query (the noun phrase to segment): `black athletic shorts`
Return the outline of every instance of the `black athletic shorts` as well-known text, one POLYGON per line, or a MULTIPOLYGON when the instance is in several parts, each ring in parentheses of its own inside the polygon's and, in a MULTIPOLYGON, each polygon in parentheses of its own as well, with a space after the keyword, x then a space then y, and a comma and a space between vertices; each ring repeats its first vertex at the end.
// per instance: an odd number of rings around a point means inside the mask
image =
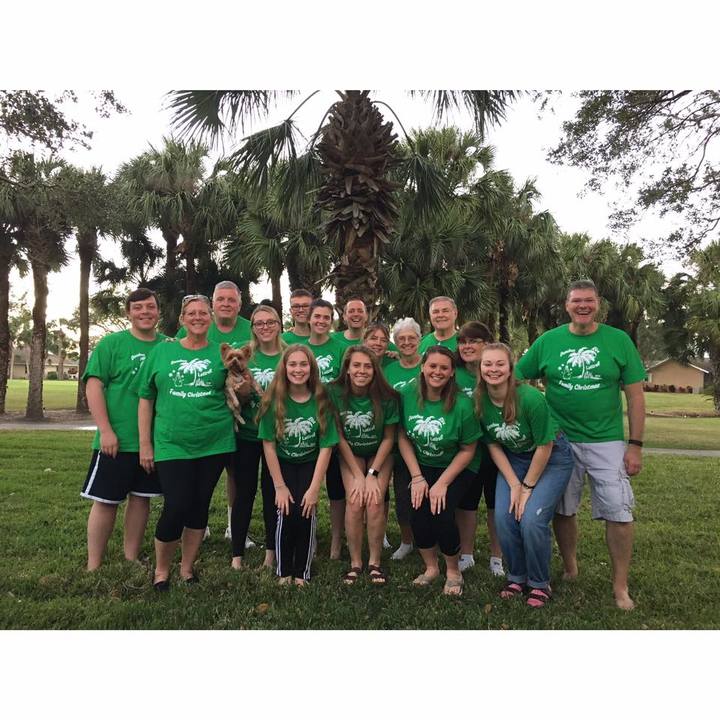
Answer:
POLYGON ((88 499, 111 504, 118 504, 125 500, 128 494, 144 497, 155 497, 163 495, 155 470, 149 474, 139 465, 139 452, 119 452, 115 458, 102 453, 98 450, 94 450, 86 479, 81 492, 81 496, 88 499))
MULTIPOLYGON (((342 500, 346 499, 346 494, 341 474, 339 458, 339 451, 334 448, 331 457, 326 474, 326 480, 327 492, 329 500, 342 500)), ((384 502, 390 503, 390 491, 389 483, 385 493, 384 502)))
POLYGON ((458 504, 458 509, 471 511, 475 511, 478 509, 480 498, 484 495, 487 510, 494 510, 495 506, 495 490, 498 471, 488 452, 484 454, 483 460, 477 473, 474 473, 471 483, 458 504))

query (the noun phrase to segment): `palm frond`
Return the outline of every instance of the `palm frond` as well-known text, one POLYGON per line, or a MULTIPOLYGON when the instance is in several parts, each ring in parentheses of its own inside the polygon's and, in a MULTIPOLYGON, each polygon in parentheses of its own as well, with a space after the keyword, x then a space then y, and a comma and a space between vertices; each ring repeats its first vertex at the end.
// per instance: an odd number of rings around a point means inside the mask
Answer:
POLYGON ((445 209, 450 195, 445 176, 433 160, 414 153, 404 163, 405 172, 403 184, 406 190, 412 192, 412 215, 419 223, 430 222, 436 217, 440 216, 445 209))

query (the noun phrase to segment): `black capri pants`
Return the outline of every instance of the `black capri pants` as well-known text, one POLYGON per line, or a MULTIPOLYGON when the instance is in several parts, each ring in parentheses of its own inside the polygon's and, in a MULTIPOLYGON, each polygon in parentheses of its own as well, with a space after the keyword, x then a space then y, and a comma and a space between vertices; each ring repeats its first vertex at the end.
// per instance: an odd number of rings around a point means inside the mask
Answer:
POLYGON ((326 473, 326 484, 328 499, 332 501, 337 500, 346 500, 346 495, 344 485, 342 481, 339 459, 337 448, 333 448, 326 473))
POLYGON ((472 479, 466 492, 458 504, 458 509, 469 511, 477 511, 481 497, 484 495, 485 503, 487 510, 494 510, 495 506, 495 490, 498 470, 489 453, 484 453, 483 460, 476 474, 468 470, 472 475, 472 479))
MULTIPOLYGON (((431 514, 429 497, 425 497, 419 508, 411 510, 411 524, 416 546, 420 549, 431 549, 437 545, 442 553, 447 556, 454 556, 460 552, 460 539, 455 517, 455 511, 460 500, 467 491, 473 472, 464 469, 447 488, 445 508, 438 514, 431 514)), ((420 470, 431 489, 445 469, 420 465, 420 470)))
POLYGON ((155 538, 162 542, 172 542, 180 539, 184 528, 204 530, 208 522, 209 509, 213 492, 228 459, 228 453, 223 453, 199 458, 159 461, 155 463, 158 476, 164 497, 164 505, 156 527, 155 538))
POLYGON ((411 480, 409 471, 403 459, 397 454, 394 459, 393 476, 393 485, 395 501, 395 512, 398 523, 405 526, 410 525, 411 506, 411 496, 409 484, 411 480))
POLYGON ((265 546, 267 550, 275 551, 276 508, 274 487, 264 457, 262 441, 250 441, 237 438, 237 449, 233 458, 233 463, 236 486, 236 496, 231 512, 232 556, 244 556, 245 548, 245 540, 250 525, 257 488, 259 470, 263 509, 263 516, 265 531, 265 546))

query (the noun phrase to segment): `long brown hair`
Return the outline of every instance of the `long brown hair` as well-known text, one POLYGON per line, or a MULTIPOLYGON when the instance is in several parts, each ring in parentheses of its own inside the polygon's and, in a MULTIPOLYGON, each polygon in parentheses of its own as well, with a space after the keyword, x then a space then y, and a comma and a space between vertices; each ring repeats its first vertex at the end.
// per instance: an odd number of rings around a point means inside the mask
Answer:
POLYGON ((310 362, 310 375, 307 381, 307 387, 311 395, 315 397, 317 404, 317 418, 319 426, 320 435, 324 434, 326 430, 330 405, 327 395, 320 381, 319 370, 314 356, 307 346, 299 344, 292 344, 285 349, 273 379, 264 394, 256 418, 256 424, 267 413, 270 407, 274 405, 275 415, 275 433, 277 441, 283 439, 285 430, 286 400, 289 393, 287 375, 287 362, 289 355, 295 352, 302 352, 310 362))
POLYGON ((374 417, 376 425, 382 425, 384 418, 382 406, 382 401, 398 400, 399 395, 389 384, 383 374, 377 357, 370 348, 364 345, 355 345, 348 348, 344 355, 342 365, 338 376, 331 384, 342 391, 342 401, 344 409, 348 409, 349 401, 352 390, 351 383, 348 372, 352 356, 361 352, 369 358, 373 367, 373 377, 368 389, 368 396, 372 402, 374 417))
POLYGON ((456 360, 453 352, 444 346, 438 345, 433 345, 423 353, 421 361, 421 371, 419 375, 418 390, 418 405, 421 409, 424 403, 427 399, 427 386, 422 369, 430 354, 440 354, 446 357, 450 360, 453 373, 446 384, 443 388, 440 395, 443 402, 443 408, 446 412, 450 412, 454 407, 459 389, 456 382, 455 376, 456 360))
POLYGON ((487 391, 487 385, 482 376, 481 367, 483 354, 488 351, 497 350, 504 352, 508 359, 508 363, 510 374, 508 381, 506 396, 503 402, 503 421, 508 424, 514 423, 517 415, 517 396, 516 389, 520 382, 514 378, 514 369, 515 363, 511 349, 506 344, 499 342, 486 344, 482 349, 480 356, 480 365, 478 373, 478 379, 474 395, 476 414, 478 418, 482 418, 483 398, 487 391))

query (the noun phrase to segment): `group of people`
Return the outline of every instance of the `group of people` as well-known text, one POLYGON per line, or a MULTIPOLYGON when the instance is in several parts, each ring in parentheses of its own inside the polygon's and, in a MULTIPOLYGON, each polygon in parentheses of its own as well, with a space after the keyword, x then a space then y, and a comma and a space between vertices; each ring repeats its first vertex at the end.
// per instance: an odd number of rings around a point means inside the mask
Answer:
POLYGON ((552 523, 568 580, 578 576, 576 516, 586 475, 590 478, 592 517, 605 520, 615 601, 619 608, 632 609, 628 580, 633 534, 633 496, 628 477, 640 471, 644 414, 642 361, 627 334, 596 321, 600 303, 594 283, 585 279, 571 284, 565 301, 570 323, 544 333, 516 363, 509 346, 496 342, 486 325, 473 320, 457 328, 457 309, 452 298, 441 296, 430 301, 429 315, 433 330, 424 337, 414 318, 399 319, 392 328, 371 322, 363 299, 351 298, 342 310, 345 329, 333 332, 334 306, 303 289, 291 292, 292 327, 284 333, 277 311, 267 303, 255 307, 249 321, 240 316, 241 292, 230 280, 217 284, 212 300, 200 294, 183 297, 177 338, 166 338, 156 331, 160 311, 156 294, 142 287, 129 295, 126 306, 130 329, 104 337, 94 350, 84 375, 89 406, 98 427, 82 496, 94 501, 88 519, 88 571, 99 567, 114 525, 117 508, 126 498, 124 557, 137 559, 148 519, 149 498, 163 495, 163 507, 155 532, 155 590, 169 590, 173 558, 181 545, 180 580, 198 583, 195 561, 206 533, 211 497, 224 468, 227 472, 228 528, 234 569, 242 568, 258 481, 261 489, 265 535, 265 565, 275 569, 281 583, 303 585, 310 579, 316 550, 317 507, 323 484, 327 490, 331 520, 330 557, 339 560, 344 535, 350 559, 340 581, 353 586, 366 569, 370 584, 385 585, 389 580, 382 562, 392 486, 401 539, 391 558, 400 562, 417 549, 425 567, 413 585, 430 585, 444 576, 443 593, 462 595, 464 571, 473 566, 478 506, 485 497, 491 573, 505 579, 501 598, 522 597, 530 608, 543 608, 551 600, 552 523), (219 343, 250 347, 248 365, 255 386, 236 424, 225 399, 226 372, 219 343), (626 446, 623 433, 621 387, 627 396, 630 438, 626 446), (545 393, 524 381, 542 378, 545 393), (367 564, 362 561, 365 535, 368 548, 367 564))

